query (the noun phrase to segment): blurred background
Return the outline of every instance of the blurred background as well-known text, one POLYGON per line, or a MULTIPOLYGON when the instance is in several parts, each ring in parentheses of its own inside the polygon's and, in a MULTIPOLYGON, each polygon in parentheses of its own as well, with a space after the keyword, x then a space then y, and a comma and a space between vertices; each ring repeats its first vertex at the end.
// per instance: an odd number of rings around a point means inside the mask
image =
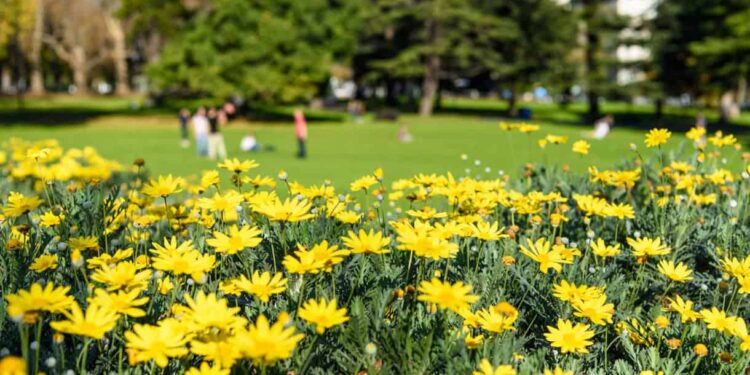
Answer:
MULTIPOLYGON (((724 130, 742 134, 750 120, 742 114, 747 105, 747 80, 750 61, 750 0, 174 0, 0 0, 0 137, 21 136, 29 138, 54 137, 73 147, 87 142, 123 160, 132 157, 163 158, 155 170, 185 173, 210 165, 200 160, 187 164, 177 144, 177 112, 182 106, 193 112, 199 105, 233 104, 237 121, 226 129, 229 154, 239 154, 239 139, 251 128, 260 140, 275 144, 275 155, 259 154, 256 158, 289 166, 305 179, 319 179, 344 168, 360 169, 392 163, 398 174, 439 169, 462 153, 476 151, 476 158, 493 161, 493 172, 525 162, 549 160, 584 165, 572 156, 548 158, 535 147, 535 139, 503 137, 496 127, 498 121, 529 121, 556 126, 549 131, 577 137, 603 115, 614 114, 613 137, 623 140, 623 147, 593 145, 594 159, 610 163, 645 129, 659 125, 682 131, 702 120, 709 124, 709 131, 724 130), (311 126, 310 160, 318 160, 319 174, 293 158, 292 108, 302 106, 311 126), (396 132, 406 125, 415 142, 402 147, 396 144, 396 132), (508 155, 507 142, 523 144, 508 155), (404 157, 414 159, 409 168, 401 165, 404 157), (350 124, 376 128, 351 129, 350 124)), ((447 165, 462 172, 467 168, 453 160, 447 165)))

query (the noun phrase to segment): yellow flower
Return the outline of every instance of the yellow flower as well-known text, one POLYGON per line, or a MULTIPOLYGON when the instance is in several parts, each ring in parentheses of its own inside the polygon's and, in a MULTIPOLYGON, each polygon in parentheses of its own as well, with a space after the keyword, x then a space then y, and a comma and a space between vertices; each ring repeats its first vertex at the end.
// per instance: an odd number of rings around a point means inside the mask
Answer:
POLYGON ((600 288, 583 285, 578 286, 565 280, 561 280, 560 284, 555 284, 553 290, 553 295, 561 301, 566 302, 572 302, 576 300, 589 300, 598 298, 605 293, 600 288))
POLYGON ((272 295, 281 293, 285 291, 288 279, 283 277, 283 273, 275 273, 272 277, 269 272, 265 271, 262 274, 257 271, 254 271, 249 281, 244 275, 241 275, 239 279, 234 279, 234 284, 240 291, 252 294, 266 304, 272 295))
POLYGON ((73 237, 68 239, 67 244, 71 249, 73 251, 98 250, 99 246, 97 237, 91 236, 81 236, 77 237, 73 237))
POLYGON ((337 302, 335 298, 329 302, 323 299, 318 302, 313 299, 309 299, 298 312, 299 317, 308 322, 316 326, 316 332, 321 335, 325 330, 341 324, 349 320, 346 308, 337 309, 337 302))
POLYGON ((507 311, 497 311, 499 310, 494 308, 479 310, 476 314, 478 323, 481 328, 487 331, 495 333, 500 333, 506 330, 514 330, 513 324, 518 316, 517 310, 509 305, 513 310, 513 312, 507 311))
POLYGON ((486 241, 496 241, 502 238, 507 238, 508 236, 502 233, 504 228, 499 226, 497 221, 490 223, 484 221, 480 221, 470 226, 472 231, 472 236, 478 239, 486 241))
POLYGON ((167 276, 162 279, 159 279, 157 283, 157 289, 159 293, 163 295, 167 295, 174 287, 174 285, 171 280, 169 276, 167 276))
POLYGON ((104 267, 97 270, 92 276, 92 280, 108 285, 107 290, 112 291, 120 289, 142 289, 147 286, 152 274, 151 270, 145 270, 139 271, 134 262, 122 262, 112 267, 104 267))
POLYGON ((348 236, 340 238, 351 253, 357 254, 361 253, 382 254, 387 254, 391 252, 386 248, 392 240, 388 237, 385 237, 381 231, 375 232, 372 230, 366 232, 362 229, 360 229, 357 235, 352 230, 348 231, 348 236))
POLYGON ((153 243, 154 249, 150 251, 155 254, 153 261, 153 268, 158 270, 170 272, 175 276, 184 275, 190 275, 195 281, 202 282, 206 273, 213 269, 216 260, 214 255, 203 254, 193 248, 192 241, 187 240, 178 245, 174 235, 170 240, 164 239, 164 245, 163 247, 157 243, 153 243))
POLYGON ((548 134, 545 138, 549 143, 554 144, 562 144, 567 142, 568 137, 566 136, 562 136, 558 135, 548 134))
POLYGON ((606 304, 606 295, 602 293, 600 296, 588 299, 575 299, 572 301, 572 305, 575 311, 576 311, 574 315, 578 317, 584 317, 590 320, 593 324, 604 325, 607 323, 612 323, 612 316, 614 313, 614 305, 610 303, 606 304))
POLYGON ((20 193, 11 191, 7 199, 7 205, 2 212, 8 217, 12 218, 21 216, 35 209, 43 203, 42 199, 36 196, 27 197, 20 193))
POLYGON ((282 202, 277 198, 268 201, 260 202, 254 205, 253 209, 257 212, 265 216, 272 221, 283 221, 294 222, 308 220, 314 216, 310 213, 311 204, 308 200, 287 199, 282 202))
POLYGON ((23 320, 28 323, 35 323, 38 312, 62 313, 67 311, 75 302, 74 298, 68 295, 70 288, 69 286, 55 287, 52 282, 48 282, 43 289, 40 284, 35 283, 27 290, 20 290, 14 294, 9 294, 5 297, 8 303, 7 308, 7 312, 9 317, 17 321, 23 320))
POLYGON ((211 186, 218 186, 220 181, 220 177, 218 171, 214 170, 204 171, 201 177, 200 186, 204 190, 211 186))
POLYGON ((206 241, 207 245, 213 247, 219 253, 225 253, 228 255, 233 255, 245 249, 257 246, 261 241, 260 235, 261 231, 256 227, 242 226, 244 227, 238 228, 235 224, 229 228, 228 235, 218 231, 213 231, 213 238, 207 239, 206 241))
POLYGON ((575 142, 574 142, 572 146, 572 151, 580 154, 585 155, 589 154, 590 144, 584 140, 579 140, 575 142))
POLYGON ((398 249, 412 251, 418 256, 430 258, 436 260, 447 258, 454 258, 458 250, 458 245, 443 239, 432 234, 421 228, 406 228, 397 230, 398 234, 397 241, 399 242, 398 249))
POLYGON ((609 217, 616 217, 621 220, 627 218, 634 219, 635 217, 634 211, 632 206, 628 204, 619 204, 614 203, 605 205, 604 214, 609 217))
POLYGON ((56 269, 58 265, 58 255, 44 254, 37 257, 34 261, 28 268, 38 273, 41 273, 47 270, 56 269))
POLYGON ((101 289, 95 289, 95 297, 90 301, 104 308, 119 314, 126 315, 132 317, 142 317, 146 315, 144 311, 140 307, 144 305, 149 301, 149 297, 145 297, 139 298, 141 291, 136 289, 132 290, 128 292, 122 291, 115 293, 108 293, 101 289))
POLYGON ((708 349, 705 344, 699 343, 693 347, 693 352, 699 357, 705 357, 708 353, 708 349))
POLYGON ((65 217, 65 215, 61 213, 57 214, 49 210, 40 216, 40 225, 43 227, 51 227, 60 224, 65 217))
POLYGON ((676 264, 670 260, 661 260, 658 265, 658 271, 663 275, 673 281, 681 283, 688 281, 693 279, 691 275, 692 274, 692 270, 688 268, 685 264, 681 263, 676 264))
POLYGON ((669 310, 677 312, 681 315, 681 322, 686 323, 697 320, 699 316, 698 312, 693 310, 693 302, 689 300, 683 300, 681 296, 676 295, 674 299, 670 298, 668 299, 669 303, 669 310))
POLYGON ((552 347, 560 348, 562 353, 589 353, 587 347, 594 343, 589 340, 594 336, 594 332, 589 330, 589 325, 577 323, 574 326, 572 322, 566 320, 558 319, 557 327, 547 326, 548 333, 545 333, 545 337, 550 343, 552 347))
POLYGON ((126 345, 131 363, 135 363, 148 362, 152 360, 160 367, 163 368, 167 366, 170 358, 180 357, 185 355, 189 352, 185 346, 188 340, 186 336, 186 332, 182 325, 175 319, 161 320, 157 326, 151 325, 135 324, 131 331, 125 332, 126 345))
POLYGON ((654 325, 662 329, 667 329, 670 323, 669 320, 666 316, 660 315, 654 319, 654 325))
POLYGON ((715 306, 710 309, 704 309, 700 311, 701 319, 707 324, 707 328, 719 331, 720 333, 732 334, 737 330, 739 318, 727 315, 723 310, 719 310, 715 306))
POLYGON ((226 369, 217 364, 216 363, 213 367, 206 362, 202 362, 199 368, 193 367, 186 371, 185 375, 230 375, 232 369, 226 369))
POLYGON ((705 128, 699 127, 693 127, 686 133, 686 137, 691 140, 695 141, 699 141, 701 137, 703 137, 706 133, 706 132, 705 128))
POLYGON ((248 357, 257 365, 273 365, 276 361, 289 358, 297 345, 305 335, 296 333, 294 326, 286 326, 289 319, 288 314, 282 313, 274 324, 270 325, 266 317, 261 314, 257 319, 255 323, 250 325, 247 330, 239 332, 237 336, 241 337, 242 348, 242 352, 248 357))
POLYGON ((603 239, 599 238, 595 242, 591 242, 591 249, 594 254, 601 257, 612 257, 618 255, 620 252, 620 244, 606 245, 603 239))
POLYGON ((192 332, 202 332, 210 330, 221 331, 227 331, 242 326, 245 321, 237 315, 240 309, 239 307, 229 307, 227 299, 219 298, 214 293, 209 294, 199 291, 194 298, 189 295, 185 295, 185 299, 187 307, 184 311, 184 315, 179 319, 186 329, 188 329, 192 332))
POLYGON ((637 257, 643 257, 665 255, 669 254, 672 250, 669 247, 662 243, 660 238, 653 239, 646 237, 642 237, 637 239, 627 238, 627 242, 633 249, 632 254, 637 257))
POLYGON ((241 343, 237 342, 238 337, 234 335, 229 336, 224 334, 220 335, 210 335, 205 337, 205 340, 195 339, 190 342, 190 351, 195 354, 202 356, 204 361, 210 361, 222 368, 230 369, 242 355, 241 350, 241 343))
POLYGON ((469 334, 467 334, 464 339, 465 346, 469 349, 474 349, 478 348, 482 344, 484 340, 484 336, 480 334, 475 336, 473 336, 469 334))
POLYGON ((659 146, 666 143, 671 136, 671 132, 666 129, 661 128, 657 129, 656 128, 650 130, 646 136, 644 142, 648 148, 659 146))
POLYGON ((472 375, 516 375, 515 369, 510 365, 501 365, 497 367, 493 368, 492 364, 490 363, 488 359, 482 359, 477 370, 472 373, 472 375))
POLYGON ((288 272, 302 274, 310 273, 315 275, 325 268, 325 264, 323 260, 317 259, 314 253, 305 249, 300 244, 297 251, 293 255, 291 254, 284 257, 282 263, 288 272))
POLYGON ((23 358, 19 357, 11 356, 6 356, 0 360, 0 375, 27 375, 27 367, 25 362, 23 358))
POLYGON ((447 281, 443 282, 436 278, 429 281, 422 281, 418 289, 419 293, 418 300, 423 302, 435 304, 442 309, 447 309, 457 313, 464 309, 468 309, 469 305, 479 300, 480 297, 471 294, 472 286, 459 281, 453 284, 447 281))
POLYGON ((74 303, 70 308, 70 312, 65 314, 68 320, 64 321, 55 321, 50 323, 50 326, 58 332, 81 336, 90 337, 99 340, 108 332, 114 328, 118 319, 116 312, 91 302, 84 313, 78 305, 74 303))
POLYGON ((225 169, 236 174, 243 173, 251 169, 259 166, 260 165, 254 161, 256 160, 247 160, 241 161, 236 158, 231 159, 225 159, 223 163, 219 163, 217 167, 225 169))
POLYGON ((536 242, 533 242, 527 238, 527 243, 528 247, 521 245, 521 251, 519 251, 539 264, 539 268, 541 272, 547 274, 550 268, 560 272, 562 268, 562 263, 572 263, 569 261, 565 260, 560 252, 551 248, 550 245, 544 237, 540 237, 536 242))
POLYGON ((541 128, 539 125, 532 124, 528 124, 524 123, 519 126, 518 129, 521 133, 526 133, 526 134, 537 131, 541 128))
POLYGON ((91 258, 87 260, 87 268, 92 269, 103 268, 107 268, 111 267, 115 265, 121 261, 126 259, 132 257, 133 253, 133 248, 128 248, 126 249, 120 249, 116 251, 114 255, 104 253, 96 257, 91 258))
POLYGON ((181 178, 175 178, 171 175, 165 176, 159 176, 157 180, 150 180, 142 189, 143 193, 152 198, 165 198, 175 193, 182 191, 185 184, 185 181, 181 178))
POLYGON ((355 192, 361 190, 367 190, 373 185, 377 184, 378 180, 374 175, 366 175, 352 182, 350 186, 350 191, 355 192))

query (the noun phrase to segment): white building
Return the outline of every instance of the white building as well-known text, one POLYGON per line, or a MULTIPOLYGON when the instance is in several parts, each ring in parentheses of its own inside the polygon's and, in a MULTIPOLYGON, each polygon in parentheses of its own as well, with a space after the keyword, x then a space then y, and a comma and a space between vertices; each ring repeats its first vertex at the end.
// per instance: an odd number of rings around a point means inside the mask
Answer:
MULTIPOLYGON (((657 0, 617 0, 615 6, 619 15, 630 17, 631 21, 630 27, 622 30, 620 37, 624 39, 634 39, 647 40, 650 36, 648 30, 643 29, 643 24, 646 20, 651 19, 656 15, 655 10, 657 4, 657 0)), ((641 45, 619 45, 616 50, 616 54, 617 60, 623 63, 630 63, 648 60, 651 56, 649 50, 641 45)), ((646 78, 644 72, 637 68, 620 68, 617 73, 617 82, 622 85, 643 80, 646 78)))
MULTIPOLYGON (((631 19, 629 27, 621 31, 620 36, 623 39, 649 39, 648 31, 641 27, 645 21, 653 18, 656 14, 656 7, 659 0, 609 0, 609 5, 615 8, 617 13, 622 16, 626 16, 631 19)), ((614 53, 618 61, 624 63, 632 63, 646 60, 650 58, 650 51, 642 45, 623 45, 618 45, 614 53)), ((624 85, 646 79, 644 72, 636 68, 620 68, 616 73, 616 80, 618 84, 624 85)), ((571 4, 572 0, 555 0, 561 5, 567 5, 571 4)))

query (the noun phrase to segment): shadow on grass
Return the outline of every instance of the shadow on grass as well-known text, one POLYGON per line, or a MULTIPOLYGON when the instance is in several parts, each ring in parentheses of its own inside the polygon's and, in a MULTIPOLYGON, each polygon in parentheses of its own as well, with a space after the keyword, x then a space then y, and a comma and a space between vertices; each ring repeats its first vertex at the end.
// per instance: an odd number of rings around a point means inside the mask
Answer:
MULTIPOLYGON (((524 120, 510 116, 507 109, 502 105, 492 108, 485 105, 474 107, 464 102, 459 105, 445 105, 439 109, 438 113, 465 116, 474 116, 497 119, 499 121, 525 121, 537 123, 545 123, 593 128, 593 123, 587 121, 587 114, 584 108, 571 106, 567 107, 556 105, 536 105, 530 106, 532 113, 532 120, 524 120)), ((612 114, 615 119, 615 127, 623 127, 645 131, 657 127, 664 127, 673 131, 682 132, 689 130, 695 123, 695 116, 699 109, 695 108, 685 109, 667 108, 660 118, 654 113, 645 110, 650 107, 619 105, 611 108, 603 107, 602 114, 612 114)), ((713 113, 708 113, 708 128, 709 132, 721 131, 738 135, 750 133, 750 127, 736 123, 720 123, 713 113)))
MULTIPOLYGON (((168 105, 146 108, 129 108, 126 104, 115 108, 91 106, 65 103, 58 105, 40 108, 30 105, 19 107, 12 105, 0 106, 0 126, 30 126, 51 127, 80 125, 98 118, 108 116, 131 116, 135 117, 161 115, 174 116, 176 120, 180 106, 168 105)), ((259 121, 282 124, 292 124, 294 120, 293 113, 293 108, 282 106, 272 106, 256 105, 243 111, 239 116, 254 121, 259 121)), ((305 110, 306 119, 310 122, 342 122, 346 117, 345 113, 322 110, 305 110)))

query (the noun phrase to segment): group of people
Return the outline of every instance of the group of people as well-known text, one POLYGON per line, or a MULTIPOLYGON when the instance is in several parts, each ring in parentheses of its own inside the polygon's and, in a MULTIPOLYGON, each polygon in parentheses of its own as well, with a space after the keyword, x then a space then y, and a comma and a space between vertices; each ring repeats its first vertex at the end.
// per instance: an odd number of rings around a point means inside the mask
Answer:
MULTIPOLYGON (((195 142, 197 155, 219 160, 227 158, 226 146, 221 130, 235 113, 235 107, 229 103, 218 109, 213 107, 207 109, 201 105, 192 116, 188 108, 182 108, 179 112, 179 120, 181 136, 181 145, 184 149, 190 146, 190 128, 192 124, 192 131, 195 142)), ((295 132, 298 148, 297 157, 306 158, 307 123, 302 109, 297 108, 294 112, 295 132)), ((254 132, 250 131, 240 140, 240 149, 244 152, 257 152, 263 150, 273 150, 272 146, 259 143, 254 132)))
POLYGON ((214 107, 208 108, 200 106, 192 116, 190 112, 187 108, 182 108, 179 114, 179 118, 181 134, 181 143, 182 147, 186 148, 190 146, 189 133, 188 125, 192 125, 193 136, 195 140, 196 152, 198 156, 206 156, 212 159, 225 159, 227 155, 226 147, 223 135, 220 130, 229 122, 229 116, 234 114, 233 106, 226 105, 218 109, 214 107))

